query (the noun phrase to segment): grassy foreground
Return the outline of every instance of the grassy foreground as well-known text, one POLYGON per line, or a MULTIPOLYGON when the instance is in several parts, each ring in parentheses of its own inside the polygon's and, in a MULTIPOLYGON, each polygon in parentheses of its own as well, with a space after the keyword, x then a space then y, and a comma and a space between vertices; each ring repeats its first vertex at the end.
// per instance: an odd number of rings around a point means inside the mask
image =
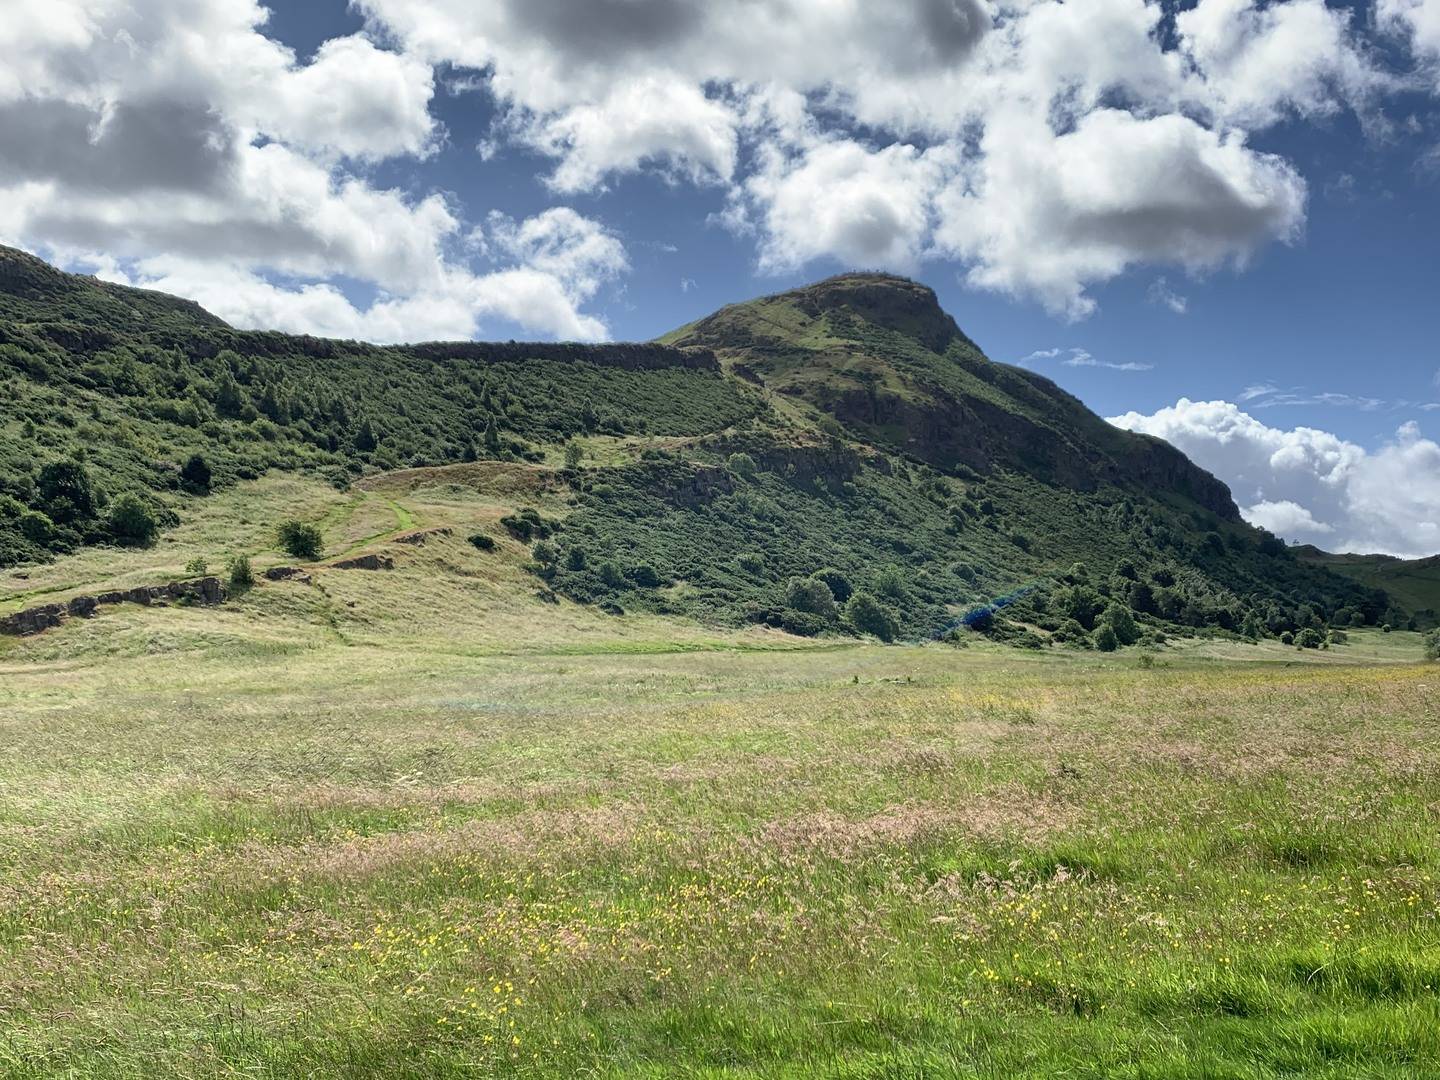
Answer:
POLYGON ((579 637, 559 652, 349 642, 328 633, 217 638, 212 623, 240 613, 137 609, 0 652, 0 1073, 12 1077, 380 1076, 805 1077, 1410 1077, 1440 1075, 1440 669, 1397 661, 1419 654, 1413 635, 1362 634, 1324 656, 1267 646, 1190 647, 1143 668, 1135 655, 1033 655, 980 647, 772 647, 784 640, 747 635, 654 652, 643 637, 579 637), (143 650, 113 644, 160 622, 143 650))

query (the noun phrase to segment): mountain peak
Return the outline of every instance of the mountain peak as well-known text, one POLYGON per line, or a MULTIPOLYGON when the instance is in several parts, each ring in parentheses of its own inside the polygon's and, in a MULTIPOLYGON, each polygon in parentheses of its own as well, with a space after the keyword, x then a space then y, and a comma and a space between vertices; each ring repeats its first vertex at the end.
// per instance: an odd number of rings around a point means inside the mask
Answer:
POLYGON ((955 338, 963 336, 953 318, 942 309, 934 290, 924 284, 902 276, 879 272, 850 272, 831 277, 785 294, 801 310, 815 317, 827 311, 846 310, 874 325, 906 334, 933 352, 943 352, 955 338))

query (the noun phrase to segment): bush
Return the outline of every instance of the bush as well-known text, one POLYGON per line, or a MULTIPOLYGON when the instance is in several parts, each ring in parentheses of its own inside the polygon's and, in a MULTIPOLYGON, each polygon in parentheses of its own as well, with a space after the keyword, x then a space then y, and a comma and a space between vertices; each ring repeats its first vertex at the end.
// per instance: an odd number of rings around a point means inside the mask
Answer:
POLYGON ((1440 627, 1427 633, 1423 640, 1424 655, 1426 659, 1431 661, 1440 660, 1440 627))
POLYGON ((736 562, 739 569, 748 574, 758 575, 764 572, 765 566, 763 557, 756 553, 746 552, 738 556, 736 562))
POLYGON ((154 515, 146 504, 133 494, 127 492, 115 500, 109 510, 108 521, 110 535, 118 543, 125 546, 148 546, 153 542, 159 528, 154 515))
POLYGON ((1295 638, 1293 633, 1287 630, 1281 633, 1279 639, 1282 645, 1294 645, 1295 638))
POLYGON ((816 572, 812 577, 825 583, 829 588, 834 600, 838 604, 843 604, 848 600, 854 591, 848 579, 841 571, 831 568, 826 568, 816 572))
POLYGON ((544 539, 553 534, 555 523, 541 516, 538 511, 531 507, 521 508, 516 514, 501 517, 500 522, 515 539, 528 542, 532 539, 544 539))
POLYGON ((850 626, 859 633, 871 635, 885 642, 892 642, 899 633, 898 623, 894 616, 870 594, 863 592, 855 592, 848 600, 845 607, 845 617, 850 626))
POLYGON ((212 478, 212 471, 204 457, 197 453, 190 456, 180 470, 180 478, 185 488, 193 493, 206 494, 211 490, 212 478))
POLYGON ((80 463, 69 461, 48 463, 41 469, 37 482, 38 493, 43 506, 52 520, 59 524, 68 524, 78 520, 95 518, 99 501, 88 472, 80 463))
POLYGON ((255 580, 250 560, 247 556, 242 555, 231 559, 228 564, 228 583, 231 592, 242 593, 255 585, 255 580))
POLYGON ((634 584, 643 588, 658 588, 662 583, 661 577, 652 565, 642 563, 628 570, 627 575, 634 584))
POLYGON ((534 544, 531 550, 531 554, 534 561, 543 566, 553 566, 558 562, 559 554, 555 546, 547 541, 542 540, 534 544))
POLYGON ((26 510, 19 515, 17 521, 18 528, 25 538, 35 544, 42 546, 48 544, 54 535, 54 525, 48 516, 38 511, 26 510))
POLYGON ((1296 647, 1302 649, 1318 649, 1325 641, 1324 637, 1317 629, 1306 627, 1293 639, 1296 647))
POLYGON ((1104 652, 1111 652, 1116 650, 1120 643, 1114 630, 1110 625, 1106 624, 1101 626, 1095 635, 1095 645, 1098 650, 1104 652))
POLYGON ((319 529, 315 525, 291 520, 282 524, 277 531, 277 537, 280 548, 295 558, 311 560, 318 558, 323 547, 323 539, 319 529))
POLYGON ((1329 644, 1334 645, 1342 645, 1348 642, 1348 634, 1341 630, 1337 629, 1332 629, 1328 635, 1329 644))
POLYGON ((617 588, 625 585, 625 579, 618 565, 612 560, 607 560, 598 567, 598 574, 602 583, 611 588, 617 588))
POLYGON ((477 533, 468 537, 468 541, 478 550, 487 552, 496 549, 496 541, 487 534, 477 533))
POLYGON ((731 453, 727 460, 727 466, 730 472, 738 476, 747 478, 753 476, 756 471, 756 463, 750 455, 742 452, 731 453))
POLYGON ((787 609, 780 614, 780 625, 786 632, 799 636, 813 637, 821 633, 830 627, 830 623, 822 617, 811 613, 791 609, 787 609))
POLYGON ((818 616, 828 621, 833 620, 836 615, 835 599, 828 585, 818 578, 794 578, 787 584, 785 600, 787 608, 818 616))
POLYGON ((877 591, 882 595, 898 601, 903 601, 907 595, 905 579, 900 569, 894 566, 890 566, 881 570, 876 580, 877 591))
POLYGON ((576 470, 584 459, 584 450, 578 443, 571 441, 564 446, 564 462, 567 470, 576 470))
POLYGON ((1126 646, 1134 644, 1139 639, 1139 629, 1128 607, 1113 601, 1106 609, 1102 617, 1103 623, 1113 631, 1120 644, 1126 646))
POLYGON ((588 563, 587 551, 581 546, 577 545, 570 548, 567 553, 565 562, 566 568, 572 571, 583 571, 588 563))
POLYGON ((208 564, 206 559, 202 556, 196 556, 187 562, 185 569, 186 573, 195 576, 202 576, 208 573, 208 564))

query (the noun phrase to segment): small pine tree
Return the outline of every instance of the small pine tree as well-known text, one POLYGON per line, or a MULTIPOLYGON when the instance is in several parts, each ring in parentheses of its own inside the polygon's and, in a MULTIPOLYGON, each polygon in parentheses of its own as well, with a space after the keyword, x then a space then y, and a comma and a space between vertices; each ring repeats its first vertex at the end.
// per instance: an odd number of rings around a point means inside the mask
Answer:
POLYGON ((250 560, 247 556, 240 555, 231 559, 227 565, 228 583, 231 593, 242 593, 255 585, 255 580, 250 560))

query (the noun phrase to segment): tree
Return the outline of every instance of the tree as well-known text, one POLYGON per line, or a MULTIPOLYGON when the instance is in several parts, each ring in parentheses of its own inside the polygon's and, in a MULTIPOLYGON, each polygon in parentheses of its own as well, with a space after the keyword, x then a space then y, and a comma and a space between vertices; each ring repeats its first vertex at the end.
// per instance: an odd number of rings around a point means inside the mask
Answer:
POLYGON ((232 558, 227 565, 229 589, 233 593, 241 593, 252 587, 255 581, 251 563, 248 557, 243 555, 232 558))
POLYGON ((485 447, 492 453, 498 451, 501 445, 499 431, 495 418, 492 414, 487 420, 483 437, 485 447))
POLYGON ((729 455, 727 459, 727 466, 730 472, 738 476, 747 478, 753 476, 756 471, 756 464, 751 456, 742 452, 736 452, 729 455))
POLYGON ((363 453, 374 451, 378 445, 378 437, 370 420, 367 416, 362 421, 353 441, 355 449, 363 453))
POLYGON ((857 592, 850 597, 845 606, 845 616, 848 623, 859 633, 872 635, 884 642, 892 642, 898 634, 898 624, 893 615, 869 593, 857 592))
POLYGON ((89 474, 83 465, 75 461, 56 461, 42 467, 36 484, 42 506, 57 525, 95 518, 97 510, 97 497, 89 474))
POLYGON ((212 477, 212 470, 202 455, 197 453, 190 456, 180 470, 180 478, 185 487, 192 492, 203 494, 211 491, 212 477))
POLYGON ((1107 624, 1101 626, 1095 635, 1095 645, 1098 650, 1104 652, 1113 652, 1119 647, 1119 640, 1112 627, 1107 624))
POLYGON ((220 416, 231 419, 240 418, 247 400, 228 368, 221 376, 216 386, 215 405, 216 411, 220 416))
POLYGON ((158 530, 156 519, 146 504, 133 494, 125 493, 115 500, 109 509, 108 520, 110 534, 117 543, 126 546, 147 546, 153 542, 158 530))
POLYGON ((835 599, 828 585, 823 580, 813 578, 794 578, 787 584, 785 601, 788 608, 822 617, 828 620, 833 619, 836 615, 835 599))
POLYGON ((1129 609, 1120 603, 1112 602, 1106 609, 1102 617, 1103 623, 1113 631, 1120 644, 1126 646, 1134 644, 1139 639, 1139 629, 1129 609))
POLYGON ((892 565, 881 570, 876 580, 876 589, 882 595, 897 600, 905 599, 907 592, 904 576, 899 568, 892 565))
POLYGON ((565 444, 564 451, 564 460, 566 469, 573 470, 578 469, 584 457, 583 448, 573 440, 565 444))
POLYGON ((1305 627, 1293 640, 1297 648, 1306 649, 1319 649, 1326 639, 1321 632, 1313 627, 1305 627))
POLYGON ((1094 629, 1096 614, 1101 609, 1102 600, 1099 594, 1088 585, 1077 584, 1057 590, 1052 597, 1051 608, 1059 617, 1077 620, 1086 630, 1094 629))
POLYGON ((1440 627, 1427 633, 1423 641, 1425 658, 1432 661, 1440 660, 1440 627))
POLYGON ((854 591, 847 577, 839 570, 832 568, 823 568, 811 576, 816 579, 824 582, 829 588, 836 603, 845 603, 850 597, 854 591))
POLYGON ((316 525, 292 520, 282 523, 276 533, 280 547, 293 557, 310 560, 318 558, 323 546, 322 534, 316 525))

